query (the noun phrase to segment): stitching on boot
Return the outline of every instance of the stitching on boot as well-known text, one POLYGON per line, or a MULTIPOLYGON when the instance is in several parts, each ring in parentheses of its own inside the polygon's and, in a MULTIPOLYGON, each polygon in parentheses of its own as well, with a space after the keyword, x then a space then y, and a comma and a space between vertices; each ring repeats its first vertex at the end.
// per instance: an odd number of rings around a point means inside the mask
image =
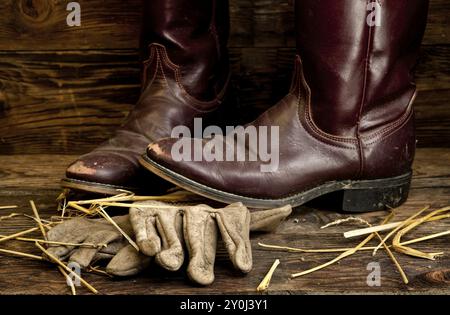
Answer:
MULTIPOLYGON (((219 94, 213 100, 209 101, 202 101, 196 98, 189 93, 185 88, 182 83, 182 76, 181 71, 179 66, 172 62, 168 56, 165 46, 155 43, 154 45, 159 46, 158 54, 166 66, 174 72, 175 80, 178 86, 188 100, 193 103, 200 106, 204 106, 213 105, 217 103, 219 104, 222 102, 221 98, 223 98, 227 90, 231 78, 231 74, 229 71, 228 76, 223 88, 219 94)), ((209 112, 215 109, 207 110, 200 110, 196 108, 196 110, 204 112, 209 112)))

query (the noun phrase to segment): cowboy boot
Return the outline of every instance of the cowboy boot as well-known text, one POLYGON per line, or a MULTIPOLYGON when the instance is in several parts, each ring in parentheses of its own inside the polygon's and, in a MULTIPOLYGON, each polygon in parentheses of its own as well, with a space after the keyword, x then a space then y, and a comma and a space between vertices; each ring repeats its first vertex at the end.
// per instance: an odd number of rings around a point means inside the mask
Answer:
MULTIPOLYGON (((258 152, 258 158, 232 162, 213 159, 210 163, 205 155, 211 142, 205 139, 199 148, 197 140, 190 140, 191 152, 201 150, 202 158, 178 160, 173 154, 181 139, 165 139, 151 145, 142 160, 144 166, 167 180, 195 193, 223 202, 241 202, 249 207, 266 208, 289 204, 297 206, 319 196, 334 192, 340 197, 338 206, 347 211, 367 211, 399 206, 407 199, 411 178, 411 170, 415 149, 415 140, 412 104, 416 94, 412 71, 418 56, 419 48, 426 24, 428 1, 386 0, 373 1, 361 0, 303 0, 296 2, 297 52, 294 75, 289 93, 277 104, 246 127, 248 132, 252 127, 278 127, 278 142, 269 142, 267 146, 275 152, 279 144, 278 167, 268 168, 267 159, 258 152)), ((243 149, 248 157, 254 152, 248 144, 229 143, 230 138, 224 137, 222 149, 243 149)))
POLYGON ((141 97, 113 138, 107 141, 92 151, 80 157, 68 167, 65 178, 62 182, 62 187, 97 193, 116 194, 119 189, 138 191, 145 187, 154 190, 164 186, 159 178, 147 172, 138 164, 138 157, 144 153, 148 144, 162 138, 169 137, 173 128, 178 125, 191 126, 195 117, 209 117, 227 97, 229 77, 228 53, 226 48, 229 30, 228 0, 154 0, 143 1, 144 17, 141 42, 141 56, 143 60, 141 97))

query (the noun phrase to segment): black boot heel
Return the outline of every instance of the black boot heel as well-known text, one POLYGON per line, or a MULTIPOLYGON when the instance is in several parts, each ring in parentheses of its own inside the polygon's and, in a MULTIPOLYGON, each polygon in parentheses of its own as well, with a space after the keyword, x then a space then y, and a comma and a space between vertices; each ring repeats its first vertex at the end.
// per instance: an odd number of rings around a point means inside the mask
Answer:
POLYGON ((349 185, 353 187, 341 191, 342 195, 342 210, 348 212, 365 212, 383 210, 397 207, 404 203, 408 197, 412 175, 410 174, 406 174, 401 176, 392 178, 362 181, 354 182, 349 185))

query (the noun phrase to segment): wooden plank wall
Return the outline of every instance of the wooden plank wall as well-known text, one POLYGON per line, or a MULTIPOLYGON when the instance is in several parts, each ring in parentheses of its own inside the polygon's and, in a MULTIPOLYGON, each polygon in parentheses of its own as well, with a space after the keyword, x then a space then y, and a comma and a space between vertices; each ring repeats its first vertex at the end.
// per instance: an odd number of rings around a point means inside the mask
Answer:
MULTIPOLYGON (((115 127, 119 124, 138 97, 139 89, 138 37, 140 21, 140 0, 80 0, 82 11, 82 26, 69 28, 66 24, 66 6, 69 1, 59 0, 0 0, 0 154, 39 154, 78 154, 88 150, 111 135, 115 127)), ((231 56, 234 73, 234 83, 240 95, 240 101, 244 109, 242 114, 249 119, 273 103, 286 92, 291 74, 294 52, 294 22, 292 0, 231 0, 232 29, 230 43, 231 56)), ((418 137, 420 146, 450 146, 450 60, 450 32, 449 28, 450 4, 448 0, 432 0, 428 25, 417 76, 420 93, 416 103, 418 137)))

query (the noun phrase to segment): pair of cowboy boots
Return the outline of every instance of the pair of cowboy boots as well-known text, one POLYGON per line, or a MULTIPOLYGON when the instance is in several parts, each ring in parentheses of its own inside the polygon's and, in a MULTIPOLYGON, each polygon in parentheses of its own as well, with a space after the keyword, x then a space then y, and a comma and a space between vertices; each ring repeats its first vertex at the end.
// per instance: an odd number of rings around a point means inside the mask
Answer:
MULTIPOLYGON (((277 126, 278 134, 276 145, 278 152, 277 168, 262 172, 263 158, 228 161, 204 157, 180 160, 173 156, 174 147, 180 139, 170 138, 173 128, 180 125, 192 128, 195 117, 205 119, 228 107, 230 71, 226 45, 229 31, 228 0, 152 0, 145 3, 142 49, 146 59, 143 63, 142 93, 140 99, 114 138, 69 165, 63 187, 110 194, 120 189, 136 190, 161 188, 160 178, 193 192, 224 203, 241 202, 252 208, 271 208, 287 204, 297 206, 322 195, 332 194, 344 211, 370 211, 399 206, 408 196, 415 145, 413 102, 416 94, 413 73, 426 23, 429 0, 408 1, 404 0, 299 0, 295 1, 297 51, 293 79, 288 93, 281 101, 244 128, 277 126)), ((200 143, 200 155, 206 152, 207 140, 183 139, 194 153, 200 143)), ((252 149, 245 143, 236 143, 233 148, 250 156, 252 149)), ((225 149, 229 144, 224 136, 222 145, 225 149)))

